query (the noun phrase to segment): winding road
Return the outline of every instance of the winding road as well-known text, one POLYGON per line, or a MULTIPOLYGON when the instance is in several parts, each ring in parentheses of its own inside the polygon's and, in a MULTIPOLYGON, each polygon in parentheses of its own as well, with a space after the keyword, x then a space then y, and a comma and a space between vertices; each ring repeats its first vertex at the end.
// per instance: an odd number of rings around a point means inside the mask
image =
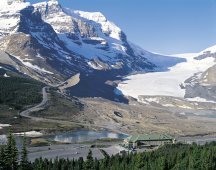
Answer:
POLYGON ((47 86, 42 88, 43 100, 37 105, 33 107, 28 109, 21 112, 20 113, 19 115, 23 117, 28 118, 35 120, 40 120, 44 118, 39 118, 31 116, 30 117, 30 113, 39 111, 44 109, 48 101, 47 89, 48 91, 49 87, 47 86))
MULTIPOLYGON (((101 128, 105 129, 118 133, 123 133, 117 130, 106 128, 108 127, 99 126, 91 124, 85 124, 77 122, 67 121, 52 119, 40 117, 31 116, 30 113, 39 111, 45 109, 45 108, 47 105, 48 100, 48 96, 47 91, 49 88, 48 86, 42 88, 43 100, 37 105, 24 111, 20 112, 20 116, 31 119, 35 121, 40 121, 44 122, 55 123, 71 125, 76 125, 88 127, 101 128)), ((201 136, 185 137, 181 137, 177 138, 178 141, 187 142, 185 143, 190 143, 194 142, 201 145, 206 143, 207 142, 215 141, 216 140, 216 136, 214 135, 212 136, 204 136, 206 137, 201 136)))
POLYGON ((116 133, 122 133, 121 131, 114 129, 109 129, 108 127, 95 125, 86 123, 82 123, 70 121, 61 120, 45 118, 41 117, 38 117, 30 115, 30 113, 37 112, 41 110, 44 110, 47 105, 48 100, 48 96, 47 91, 49 88, 49 86, 47 86, 42 88, 43 100, 37 105, 31 108, 28 108, 28 109, 21 112, 19 114, 21 117, 28 118, 35 121, 47 122, 51 123, 55 123, 67 125, 75 125, 87 127, 92 128, 100 128, 104 129, 109 130, 116 133))

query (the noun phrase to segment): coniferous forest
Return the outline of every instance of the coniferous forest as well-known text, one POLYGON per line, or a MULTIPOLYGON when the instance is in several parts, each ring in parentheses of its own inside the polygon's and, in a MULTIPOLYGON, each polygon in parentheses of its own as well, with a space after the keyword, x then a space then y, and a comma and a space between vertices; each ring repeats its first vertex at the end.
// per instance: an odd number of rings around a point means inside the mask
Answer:
POLYGON ((16 77, 0 77, 0 104, 4 104, 19 110, 23 108, 24 106, 31 105, 37 103, 39 103, 42 99, 41 88, 42 90, 43 84, 34 80, 28 78, 16 77))
POLYGON ((60 159, 56 158, 55 160, 42 159, 42 158, 37 159, 33 162, 28 162, 28 155, 26 147, 26 141, 24 136, 22 151, 21 149, 20 158, 18 155, 18 151, 16 147, 16 143, 13 135, 9 133, 7 145, 1 148, 0 157, 0 170, 216 170, 216 142, 214 142, 201 146, 195 144, 191 145, 184 144, 166 145, 162 147, 155 151, 149 152, 145 152, 137 154, 127 154, 112 156, 110 157, 106 154, 104 154, 105 158, 101 160, 98 160, 93 158, 91 150, 89 152, 86 160, 79 158, 78 160, 60 159))

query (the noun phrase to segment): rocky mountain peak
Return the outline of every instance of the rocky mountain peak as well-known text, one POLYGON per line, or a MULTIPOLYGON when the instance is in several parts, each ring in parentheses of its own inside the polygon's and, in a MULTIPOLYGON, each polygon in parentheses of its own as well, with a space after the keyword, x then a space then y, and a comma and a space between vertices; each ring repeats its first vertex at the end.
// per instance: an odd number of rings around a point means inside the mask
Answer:
POLYGON ((87 20, 92 21, 100 25, 103 32, 105 34, 109 36, 114 39, 119 40, 121 41, 122 39, 121 38, 122 30, 117 26, 113 23, 106 19, 106 17, 100 12, 90 12, 78 11, 74 11, 74 13, 78 15, 80 17, 87 20))
MULTIPOLYGON (((20 64, 19 71, 41 80, 46 77, 45 82, 58 82, 63 80, 78 73, 82 73, 87 74, 96 71, 122 73, 127 74, 134 71, 144 71, 153 69, 155 65, 146 59, 145 54, 140 54, 136 53, 136 49, 128 42, 126 34, 117 26, 106 18, 101 12, 87 12, 69 9, 61 6, 61 4, 57 1, 52 1, 42 2, 31 5, 30 3, 22 1, 14 1, 10 4, 6 3, 5 7, 0 9, 0 49, 4 51, 20 64), (14 38, 19 39, 19 41, 14 41, 14 38)), ((148 53, 148 57, 152 54, 148 53)), ((9 1, 4 0, 5 3, 9 1)))
POLYGON ((21 4, 22 3, 26 3, 26 1, 24 0, 1 0, 1 4, 6 5, 11 5, 17 3, 15 4, 20 3, 21 4))

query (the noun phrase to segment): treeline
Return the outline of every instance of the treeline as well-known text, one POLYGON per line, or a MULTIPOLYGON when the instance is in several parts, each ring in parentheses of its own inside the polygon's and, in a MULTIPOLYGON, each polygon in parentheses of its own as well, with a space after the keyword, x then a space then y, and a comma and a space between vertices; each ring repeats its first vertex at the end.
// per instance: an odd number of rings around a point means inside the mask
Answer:
POLYGON ((100 160, 95 159, 93 158, 91 150, 89 152, 86 160, 84 162, 83 158, 79 158, 78 160, 60 159, 57 158, 53 160, 44 159, 40 158, 31 163, 28 160, 25 139, 23 143, 23 148, 21 154, 21 158, 18 164, 18 153, 15 142, 14 137, 10 134, 8 137, 8 144, 1 149, 0 156, 0 170, 61 170, 215 170, 216 168, 216 142, 215 142, 201 146, 195 144, 191 145, 181 144, 171 145, 167 145, 162 147, 155 151, 150 152, 146 152, 135 154, 127 154, 112 156, 110 157, 106 154, 104 154, 105 158, 100 160))
POLYGON ((0 104, 3 104, 8 105, 11 107, 13 107, 18 110, 22 109, 23 107, 24 106, 33 104, 38 103, 42 100, 42 97, 41 90, 43 86, 43 84, 37 81, 31 79, 18 77, 0 77, 0 104))
POLYGON ((30 162, 28 161, 27 154, 26 143, 26 139, 24 136, 23 145, 23 146, 21 154, 21 159, 19 162, 19 155, 18 150, 16 146, 16 142, 14 137, 11 132, 7 137, 7 145, 5 146, 1 146, 0 155, 0 170, 28 170, 31 166, 30 162))

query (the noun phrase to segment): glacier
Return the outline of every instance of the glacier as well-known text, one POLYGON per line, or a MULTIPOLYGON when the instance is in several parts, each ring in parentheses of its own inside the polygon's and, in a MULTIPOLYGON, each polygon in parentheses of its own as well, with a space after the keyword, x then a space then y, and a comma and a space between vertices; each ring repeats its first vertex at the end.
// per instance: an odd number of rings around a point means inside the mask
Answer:
MULTIPOLYGON (((195 58, 207 52, 214 53, 215 49, 213 46, 199 53, 177 54, 170 56, 173 56, 185 59, 186 61, 177 64, 171 67, 169 67, 167 71, 162 70, 158 70, 154 72, 148 72, 150 73, 132 75, 125 77, 125 80, 118 84, 117 89, 124 95, 133 97, 137 99, 140 95, 147 96, 168 96, 184 98, 185 96, 185 81, 196 74, 202 73, 212 66, 216 63, 214 57, 209 57, 199 60, 195 58)), ((166 66, 166 62, 161 62, 162 66, 164 63, 166 66)))

